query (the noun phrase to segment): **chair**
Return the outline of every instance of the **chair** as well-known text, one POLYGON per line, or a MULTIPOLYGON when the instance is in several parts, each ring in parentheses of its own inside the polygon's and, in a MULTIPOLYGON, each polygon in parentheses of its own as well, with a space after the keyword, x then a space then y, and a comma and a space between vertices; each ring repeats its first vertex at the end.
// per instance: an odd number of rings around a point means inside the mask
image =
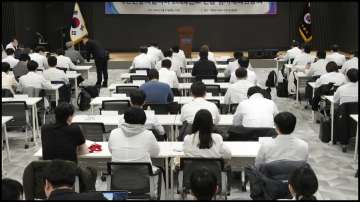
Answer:
POLYGON ((348 143, 349 143, 350 138, 356 136, 356 132, 358 124, 351 119, 350 114, 358 114, 358 102, 347 102, 349 103, 344 103, 339 106, 335 111, 334 114, 334 135, 335 143, 338 139, 341 142, 343 150, 343 152, 346 152, 348 143))
POLYGON ((72 123, 78 125, 79 125, 84 135, 85 139, 92 141, 99 142, 105 141, 104 140, 103 134, 106 133, 104 124, 103 123, 89 122, 75 122, 77 123, 72 123))
POLYGON ((232 115, 233 114, 235 113, 238 106, 238 103, 233 103, 229 105, 229 111, 232 115))
POLYGON ((220 96, 220 85, 207 84, 206 86, 205 84, 206 90, 206 92, 208 92, 212 93, 213 96, 220 96))
POLYGON ((139 87, 137 86, 116 86, 116 93, 119 94, 126 94, 126 96, 130 96, 130 93, 135 90, 139 89, 139 87))
POLYGON ((2 88, 2 97, 14 97, 14 96, 10 89, 2 88))
POLYGON ((180 107, 178 103, 176 102, 172 102, 167 104, 162 104, 146 103, 144 104, 143 109, 146 110, 149 106, 150 108, 150 109, 155 111, 155 114, 178 114, 180 107))
POLYGON ((146 71, 148 75, 148 72, 150 68, 132 68, 131 70, 130 68, 130 73, 137 73, 135 72, 140 70, 141 71, 146 71))
POLYGON ((145 80, 145 82, 149 80, 149 77, 145 75, 132 75, 130 76, 130 80, 131 84, 134 80, 145 80))
POLYGON ((124 114, 126 110, 130 107, 130 103, 129 100, 107 100, 102 102, 102 109, 101 107, 100 111, 118 111, 119 114, 124 114))
POLYGON ((58 91, 59 91, 59 102, 65 102, 70 103, 71 99, 71 88, 70 84, 65 84, 65 82, 63 81, 51 81, 52 84, 62 84, 64 85, 60 87, 58 91))
POLYGON ((231 126, 228 131, 228 135, 229 135, 226 141, 258 141, 259 139, 259 137, 275 137, 277 134, 274 128, 262 128, 246 127, 239 125, 241 126, 231 126))
POLYGON ((107 162, 107 190, 127 190, 129 193, 129 199, 149 199, 160 200, 161 192, 161 179, 162 173, 159 168, 154 174, 151 163, 127 162, 107 162), (157 185, 157 191, 155 191, 156 183, 157 185), (157 176, 157 182, 155 181, 157 176))
MULTIPOLYGON (((27 87, 23 89, 23 93, 27 95, 29 96, 27 97, 42 97, 43 99, 39 102, 37 103, 37 107, 39 114, 43 113, 43 122, 42 124, 44 125, 46 121, 46 113, 48 108, 47 101, 47 99, 45 102, 45 99, 46 93, 44 89, 40 89, 31 87, 27 87)), ((41 123, 41 121, 38 122, 41 123)))
POLYGON ((183 200, 186 199, 188 193, 190 193, 190 182, 191 174, 196 170, 205 167, 215 174, 217 179, 218 189, 216 195, 223 195, 227 199, 227 174, 224 168, 224 163, 223 159, 215 158, 180 158, 180 168, 178 178, 178 190, 181 195, 183 200))
POLYGON ((29 146, 28 141, 29 136, 28 135, 28 129, 31 129, 32 127, 29 122, 28 108, 25 101, 12 101, 10 102, 2 102, 2 116, 13 116, 13 119, 8 122, 7 124, 7 128, 18 128, 25 129, 25 148, 26 150, 29 146))
POLYGON ((215 104, 218 108, 220 111, 220 100, 216 99, 206 99, 206 100, 215 104))

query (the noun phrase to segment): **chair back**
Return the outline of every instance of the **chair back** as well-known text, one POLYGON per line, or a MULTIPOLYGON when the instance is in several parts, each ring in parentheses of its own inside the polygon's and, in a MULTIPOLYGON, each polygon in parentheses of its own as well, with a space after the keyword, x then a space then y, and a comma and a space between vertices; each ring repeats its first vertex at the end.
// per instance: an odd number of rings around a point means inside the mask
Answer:
POLYGON ((25 101, 12 101, 8 102, 2 102, 2 115, 5 116, 13 116, 13 119, 8 122, 7 125, 9 127, 22 127, 27 125, 27 111, 28 109, 25 101))
POLYGON ((65 82, 63 81, 51 81, 52 84, 62 84, 64 85, 59 88, 59 102, 65 102, 69 103, 71 100, 71 88, 70 84, 65 84, 65 82))
POLYGON ((116 86, 116 93, 119 94, 126 94, 126 96, 130 96, 130 93, 135 90, 139 89, 139 87, 137 86, 116 86))
POLYGON ((151 110, 154 110, 155 114, 178 114, 179 110, 179 104, 176 102, 172 102, 167 104, 162 104, 146 103, 144 104, 143 109, 146 110, 149 106, 151 110))
POLYGON ((14 96, 10 89, 4 88, 2 88, 2 97, 14 97, 14 96))
POLYGON ((206 92, 208 92, 212 93, 213 96, 220 96, 220 85, 207 84, 205 85, 206 89, 206 92))
POLYGON ((77 123, 72 123, 79 126, 81 130, 84 135, 85 139, 92 141, 99 142, 104 141, 103 136, 103 135, 105 132, 105 127, 103 123, 96 123, 90 122, 92 123, 86 122, 75 122, 77 123))
POLYGON ((206 100, 215 104, 218 108, 220 111, 220 100, 216 99, 206 99, 206 100))
POLYGON ((229 107, 229 111, 231 114, 235 114, 236 110, 238 106, 238 103, 233 103, 232 104, 231 103, 229 107))
POLYGON ((146 75, 131 75, 130 78, 130 82, 132 82, 136 80, 144 80, 145 82, 149 80, 149 77, 146 75))
POLYGON ((118 111, 119 114, 124 114, 126 110, 130 107, 130 103, 129 100, 107 100, 102 102, 102 106, 101 111, 118 111))
POLYGON ((258 141, 259 139, 259 137, 274 137, 278 134, 277 133, 274 128, 263 128, 245 127, 241 125, 239 126, 231 126, 228 131, 228 135, 227 141, 258 141))
POLYGON ((29 98, 30 97, 44 97, 45 95, 45 91, 46 90, 37 88, 31 87, 27 87, 23 88, 23 94, 27 94, 29 98))
POLYGON ((336 140, 340 140, 341 144, 347 145, 349 141, 350 138, 356 136, 356 134, 358 123, 353 120, 350 116, 350 114, 358 114, 358 102, 348 102, 340 105, 335 112, 334 121, 334 136, 336 140))

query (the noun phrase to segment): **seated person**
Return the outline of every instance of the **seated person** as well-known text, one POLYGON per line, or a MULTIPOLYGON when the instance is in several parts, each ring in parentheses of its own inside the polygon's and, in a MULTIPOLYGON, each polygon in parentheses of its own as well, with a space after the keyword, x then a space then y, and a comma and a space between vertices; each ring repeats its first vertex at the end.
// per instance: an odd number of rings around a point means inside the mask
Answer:
POLYGON ((148 55, 147 54, 148 48, 145 46, 141 46, 140 49, 140 54, 138 55, 134 58, 131 66, 130 69, 135 68, 148 68, 146 69, 154 68, 155 66, 155 65, 152 61, 151 57, 148 55))
POLYGON ((304 65, 314 63, 315 59, 315 57, 310 54, 311 50, 311 48, 309 44, 305 44, 304 47, 304 52, 303 52, 295 57, 294 60, 292 64, 295 66, 296 65, 304 65))
POLYGON ((224 103, 226 104, 239 103, 244 100, 247 99, 247 95, 248 89, 254 85, 253 83, 247 80, 247 71, 245 68, 239 67, 241 68, 236 69, 235 74, 237 78, 237 81, 229 86, 224 98, 224 103))
POLYGON ((201 80, 201 78, 212 79, 216 79, 217 77, 218 72, 216 66, 214 62, 210 60, 208 60, 208 52, 204 51, 200 51, 200 60, 196 62, 195 63, 192 70, 192 76, 196 76, 195 77, 197 81, 201 80))
POLYGON ((55 109, 55 114, 56 122, 54 123, 44 125, 41 129, 42 155, 44 160, 48 160, 59 159, 72 161, 77 162, 77 156, 82 155, 88 153, 88 149, 85 143, 85 139, 83 134, 79 126, 71 124, 74 112, 74 108, 71 104, 65 103, 60 103, 55 109))
POLYGON ((57 69, 57 58, 54 56, 49 56, 48 58, 48 62, 49 68, 44 71, 43 70, 43 74, 44 78, 50 81, 61 81, 65 83, 65 84, 69 84, 69 81, 67 76, 64 72, 63 70, 57 69))
POLYGON ((178 88, 179 86, 179 82, 176 73, 170 69, 172 64, 171 60, 167 59, 165 59, 161 61, 161 68, 159 71, 159 81, 167 84, 171 87, 169 88, 178 88))
POLYGON ((44 55, 44 51, 45 51, 44 47, 39 46, 35 48, 33 53, 29 54, 30 58, 38 64, 38 69, 43 70, 47 68, 48 68, 47 59, 44 55))
POLYGON ((291 45, 291 49, 287 50, 286 54, 285 55, 281 55, 277 58, 280 59, 282 59, 286 61, 290 61, 294 59, 296 56, 301 54, 302 52, 300 48, 299 47, 299 43, 297 41, 293 40, 291 45))
MULTIPOLYGON (((173 61, 177 61, 177 64, 179 64, 179 66, 185 68, 187 63, 186 60, 186 58, 184 52, 181 50, 180 50, 179 46, 176 45, 171 48, 171 49, 173 52, 172 57, 173 61)), ((177 74, 178 78, 180 75, 177 74)), ((181 75, 181 72, 180 73, 181 75)))
POLYGON ((51 161, 44 169, 44 176, 45 182, 44 189, 47 200, 107 200, 102 194, 98 192, 80 193, 76 193, 73 189, 75 182, 76 177, 78 172, 77 165, 74 163, 56 159, 51 161))
MULTIPOLYGON (((238 60, 242 57, 243 57, 243 52, 239 51, 235 51, 234 54, 234 60, 230 62, 229 63, 224 73, 224 76, 230 78, 231 74, 236 71, 237 68, 238 70, 239 66, 240 68, 238 60)), ((252 70, 252 67, 250 63, 249 62, 248 69, 252 70)))
POLYGON ((327 53, 323 50, 319 50, 318 52, 317 50, 317 56, 318 60, 310 65, 307 65, 306 64, 305 69, 308 70, 306 75, 309 76, 320 76, 326 73, 326 69, 327 61, 325 60, 326 54, 327 53))
POLYGON ((3 178, 2 181, 2 197, 1 195, 2 200, 7 201, 19 200, 23 200, 23 187, 21 183, 16 180, 15 180, 8 178, 3 178))
POLYGON ((356 51, 358 50, 354 51, 351 57, 351 59, 347 60, 343 65, 340 71, 342 73, 345 75, 346 75, 346 73, 349 69, 353 68, 358 69, 358 51, 356 51))
MULTIPOLYGON (((257 79, 255 72, 249 69, 248 70, 249 65, 249 61, 248 57, 242 56, 241 58, 237 60, 239 67, 241 67, 246 68, 247 72, 247 80, 251 82, 255 85, 256 85, 257 79)), ((237 80, 237 76, 236 78, 235 72, 232 72, 230 78, 230 83, 235 83, 237 80)))
POLYGON ((214 126, 211 114, 208 110, 204 109, 200 109, 196 114, 192 126, 192 134, 185 135, 183 147, 185 157, 195 157, 214 158, 218 158, 231 159, 231 153, 230 149, 223 144, 223 139, 221 135, 212 132, 214 126))
MULTIPOLYGON (((152 42, 148 44, 147 51, 148 49, 147 54, 152 61, 154 65, 159 61, 161 61, 164 57, 164 56, 160 48, 159 47, 157 42, 152 42)), ((154 66, 153 68, 155 68, 154 66)))
POLYGON ((304 161, 307 161, 309 153, 308 148, 308 143, 290 134, 294 131, 296 124, 296 117, 292 113, 288 112, 281 112, 274 117, 274 121, 276 126, 276 130, 278 134, 274 139, 271 139, 262 143, 260 147, 259 151, 255 160, 255 166, 259 168, 260 164, 267 163, 278 160, 304 161))
POLYGON ((170 70, 175 72, 177 77, 180 77, 181 75, 181 62, 180 64, 178 60, 175 59, 174 61, 172 58, 173 53, 171 49, 168 49, 163 51, 164 58, 161 60, 157 62, 155 66, 158 71, 163 67, 162 65, 162 61, 164 61, 166 59, 171 61, 171 67, 169 68, 170 70))
MULTIPOLYGON (((12 93, 14 96, 18 84, 16 80, 10 70, 10 64, 6 62, 2 62, 2 88, 5 89, 9 89, 12 93)), ((11 48, 10 50, 12 50, 11 48)))
POLYGON ((339 49, 339 46, 336 44, 334 44, 331 49, 331 54, 329 54, 326 56, 326 60, 328 61, 332 61, 336 63, 338 67, 340 67, 345 63, 346 59, 345 55, 338 53, 339 49))
POLYGON ((209 61, 211 61, 215 63, 216 65, 216 60, 214 54, 214 53, 209 50, 209 46, 205 44, 201 46, 200 49, 198 58, 197 58, 198 60, 202 58, 201 57, 200 52, 206 52, 208 53, 208 57, 207 57, 209 61))
POLYGON ((331 83, 334 83, 334 85, 339 86, 345 83, 346 81, 346 80, 345 76, 341 73, 338 72, 338 67, 336 63, 334 62, 330 62, 326 65, 326 69, 327 73, 322 75, 321 77, 316 80, 315 84, 315 88, 317 88, 323 85, 331 83))
POLYGON ((139 89, 143 91, 144 92, 146 96, 146 100, 145 101, 146 103, 161 104, 167 104, 173 102, 174 96, 172 91, 169 85, 165 83, 157 81, 159 80, 159 72, 155 69, 150 69, 148 74, 149 78, 149 81, 141 85, 139 89))
POLYGON ((205 84, 199 81, 198 82, 194 82, 191 86, 191 92, 194 99, 190 102, 184 105, 181 109, 181 116, 180 120, 183 122, 186 121, 189 123, 193 123, 194 118, 196 113, 201 109, 205 109, 209 111, 212 114, 213 122, 215 125, 219 123, 220 119, 219 110, 217 106, 213 103, 206 100, 205 97, 206 93, 206 89, 205 84))
POLYGON ((203 200, 207 201, 208 200, 212 200, 217 191, 217 179, 215 175, 209 170, 205 167, 202 168, 197 170, 196 170, 191 174, 190 179, 190 188, 192 193, 198 201, 199 200, 203 200))
POLYGON ((292 174, 290 176, 288 182, 289 190, 290 192, 294 198, 294 200, 317 200, 315 196, 313 195, 317 192, 318 188, 318 180, 315 173, 309 165, 305 164, 305 165, 294 170, 292 174))
POLYGON ((264 90, 257 86, 254 86, 249 88, 247 93, 248 99, 245 100, 239 103, 233 118, 233 125, 241 125, 245 127, 268 128, 274 128, 274 117, 278 112, 276 104, 271 100, 264 98, 262 92, 264 90))
POLYGON ((26 88, 28 87, 32 87, 38 89, 51 89, 52 87, 51 82, 45 79, 43 75, 40 73, 35 72, 37 71, 38 66, 37 62, 30 60, 27 65, 28 71, 29 72, 25 75, 24 75, 19 78, 19 91, 21 91, 26 88))
POLYGON ((348 82, 346 84, 339 86, 334 94, 334 103, 339 103, 340 105, 347 102, 358 102, 358 70, 354 68, 352 68, 348 70, 346 74, 348 82))
POLYGON ((65 56, 70 58, 73 63, 76 64, 81 64, 85 62, 84 58, 81 56, 80 52, 74 49, 74 45, 72 41, 70 41, 66 43, 66 47, 67 49, 65 51, 65 56))
POLYGON ((6 50, 6 55, 7 55, 3 60, 2 58, 2 62, 6 62, 9 63, 11 69, 12 69, 18 64, 19 60, 15 58, 14 51, 14 49, 9 48, 7 49, 6 50))
POLYGON ((65 51, 63 49, 59 49, 56 51, 57 55, 57 65, 55 65, 59 68, 66 70, 75 69, 75 65, 74 64, 69 57, 65 56, 63 55, 65 55, 65 51))
POLYGON ((28 73, 27 63, 30 61, 30 58, 28 54, 24 53, 22 55, 21 53, 19 60, 20 60, 17 65, 13 68, 13 73, 15 77, 16 80, 18 81, 20 77, 28 73))

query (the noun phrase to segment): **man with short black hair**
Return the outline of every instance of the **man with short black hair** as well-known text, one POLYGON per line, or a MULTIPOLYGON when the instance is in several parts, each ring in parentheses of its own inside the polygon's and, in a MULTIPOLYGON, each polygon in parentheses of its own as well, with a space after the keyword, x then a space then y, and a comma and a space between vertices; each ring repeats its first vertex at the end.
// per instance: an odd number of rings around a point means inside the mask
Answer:
POLYGON ((346 72, 350 69, 355 68, 353 69, 358 69, 358 52, 357 50, 355 51, 351 54, 351 59, 347 60, 343 65, 340 71, 342 73, 345 75, 346 75, 346 72))
MULTIPOLYGON (((255 85, 256 85, 257 81, 257 77, 254 71, 250 70, 249 67, 250 67, 249 58, 245 56, 242 56, 237 60, 238 66, 246 69, 247 71, 247 77, 246 79, 251 82, 255 85)), ((231 73, 230 80, 229 82, 231 83, 235 83, 237 80, 238 79, 236 78, 235 71, 231 73)))
POLYGON ((2 88, 4 89, 8 89, 13 93, 11 94, 15 94, 16 89, 18 85, 18 84, 14 77, 15 76, 10 73, 10 67, 9 63, 5 62, 2 62, 2 88))
POLYGON ((10 68, 12 69, 18 64, 19 60, 15 58, 14 53, 14 49, 9 48, 5 50, 7 56, 3 59, 2 58, 2 62, 6 62, 10 64, 10 68))
POLYGON ((327 73, 322 75, 322 76, 315 81, 315 88, 317 88, 321 86, 322 85, 330 83, 334 83, 334 85, 339 86, 345 83, 346 81, 344 74, 338 72, 338 67, 336 63, 331 61, 327 63, 326 68, 327 73))
POLYGON ((179 82, 175 72, 171 70, 172 63, 171 60, 167 59, 165 59, 161 61, 161 67, 159 71, 159 81, 167 84, 171 87, 169 88, 178 88, 179 86, 179 82))
POLYGON ((38 63, 32 60, 27 63, 28 72, 27 74, 20 77, 19 80, 19 89, 17 90, 21 91, 26 88, 29 87, 31 87, 37 89, 51 89, 52 87, 51 82, 45 79, 43 75, 36 72, 38 67, 38 63))
POLYGON ((58 49, 56 53, 57 53, 57 67, 60 68, 68 70, 73 69, 75 69, 75 66, 69 57, 64 56, 65 52, 63 49, 58 49))
POLYGON ((302 52, 300 48, 299 47, 299 43, 297 41, 293 40, 291 44, 291 49, 287 50, 286 54, 284 55, 279 56, 278 58, 282 59, 286 61, 290 61, 296 57, 296 56, 301 54, 302 52))
POLYGON ((62 70, 58 69, 57 68, 57 58, 54 56, 49 56, 48 58, 48 62, 49 68, 43 72, 43 74, 44 78, 50 81, 61 81, 65 83, 66 84, 70 83, 69 82, 67 75, 62 70))
POLYGON ((340 105, 347 102, 358 102, 358 69, 352 68, 346 72, 348 82, 338 88, 334 94, 334 103, 339 103, 340 105))
POLYGON ((42 53, 44 52, 44 48, 40 46, 39 46, 37 47, 36 47, 33 53, 29 54, 29 55, 31 59, 32 60, 36 62, 37 62, 38 66, 38 70, 39 69, 43 70, 48 68, 47 59, 42 53))
POLYGON ((308 70, 307 75, 308 76, 320 76, 326 73, 326 65, 328 61, 325 60, 326 56, 326 52, 323 50, 318 50, 317 52, 317 56, 318 60, 315 62, 309 65, 307 65, 305 66, 305 70, 308 70))
POLYGON ((227 104, 239 103, 244 100, 247 99, 247 93, 249 88, 254 85, 253 83, 247 80, 247 71, 245 68, 241 67, 237 69, 236 68, 235 74, 237 78, 237 81, 229 86, 224 98, 224 103, 227 104))
POLYGON ((217 185, 217 179, 215 175, 215 174, 205 167, 203 167, 194 171, 193 171, 190 177, 190 188, 192 193, 196 198, 198 200, 212 200, 217 191, 218 186, 217 185))
POLYGON ((18 42, 16 38, 14 36, 11 41, 10 40, 9 44, 6 45, 5 49, 11 48, 12 49, 15 51, 16 50, 18 46, 18 42))
POLYGON ((195 76, 195 79, 198 81, 202 81, 200 80, 204 78, 207 79, 216 79, 217 77, 218 72, 216 66, 214 62, 210 60, 208 60, 208 52, 203 50, 199 52, 200 58, 200 60, 196 62, 195 63, 192 70, 192 76, 195 76))
POLYGON ((172 55, 173 57, 173 53, 171 49, 166 49, 168 50, 164 50, 163 53, 164 58, 160 61, 159 60, 155 66, 158 71, 160 71, 160 70, 163 66, 162 67, 162 63, 164 60, 168 60, 172 63, 171 64, 170 70, 175 72, 177 77, 180 77, 181 75, 181 65, 177 59, 173 60, 172 55))
POLYGON ((17 65, 13 68, 13 73, 15 77, 16 80, 18 81, 20 77, 28 73, 27 64, 30 60, 30 58, 28 54, 24 53, 22 53, 19 60, 20 60, 17 65))
POLYGON ((338 67, 342 67, 342 66, 345 62, 346 60, 345 55, 338 53, 339 49, 339 46, 336 44, 334 44, 331 48, 331 54, 327 55, 326 60, 328 61, 332 61, 336 63, 338 67))
POLYGON ((22 200, 23 200, 23 187, 19 181, 8 178, 3 178, 2 181, 2 190, 1 199, 5 201, 22 200))
POLYGON ((255 160, 255 166, 258 167, 262 164, 267 163, 278 160, 304 161, 307 161, 309 154, 308 147, 308 143, 290 134, 294 131, 296 124, 296 117, 292 113, 288 112, 281 112, 274 117, 275 128, 278 135, 274 139, 270 139, 266 141, 261 144, 259 151, 255 160))
POLYGON ((155 66, 155 65, 150 57, 150 56, 147 55, 148 48, 145 46, 141 46, 139 50, 140 52, 141 53, 134 58, 131 66, 130 69, 135 68, 148 68, 146 69, 154 68, 155 66))
POLYGON ((177 61, 177 63, 181 66, 179 67, 185 68, 187 63, 186 62, 186 58, 184 52, 180 49, 178 45, 174 45, 171 49, 173 51, 172 58, 172 59, 177 61))
POLYGON ((304 47, 304 52, 303 52, 295 57, 294 60, 292 64, 295 66, 296 65, 304 65, 314 63, 315 59, 315 57, 310 54, 311 48, 309 44, 305 44, 304 47))

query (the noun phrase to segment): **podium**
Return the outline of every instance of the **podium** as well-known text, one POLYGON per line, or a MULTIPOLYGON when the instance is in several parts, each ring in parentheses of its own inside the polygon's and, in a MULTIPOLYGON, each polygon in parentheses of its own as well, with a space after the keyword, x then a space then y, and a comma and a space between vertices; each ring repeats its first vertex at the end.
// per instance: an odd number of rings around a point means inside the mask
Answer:
POLYGON ((183 26, 185 27, 179 27, 178 26, 177 31, 179 35, 179 46, 184 52, 186 58, 191 58, 192 48, 192 40, 194 31, 193 27, 187 26, 183 26))

